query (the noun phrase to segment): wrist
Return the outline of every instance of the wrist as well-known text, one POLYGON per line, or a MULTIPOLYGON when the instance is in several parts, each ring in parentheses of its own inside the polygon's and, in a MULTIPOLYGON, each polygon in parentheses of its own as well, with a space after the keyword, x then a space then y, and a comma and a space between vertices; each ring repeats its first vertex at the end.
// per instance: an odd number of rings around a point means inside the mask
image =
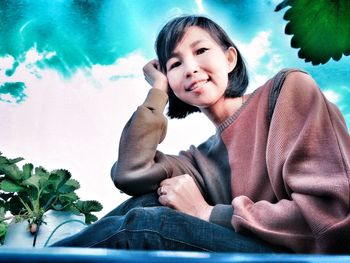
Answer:
POLYGON ((167 82, 163 83, 165 82, 155 82, 152 87, 156 89, 162 90, 163 91, 167 93, 168 91, 168 84, 167 82))
POLYGON ((200 216, 199 216, 201 219, 209 222, 209 219, 211 214, 214 207, 209 205, 206 205, 202 210, 200 216))

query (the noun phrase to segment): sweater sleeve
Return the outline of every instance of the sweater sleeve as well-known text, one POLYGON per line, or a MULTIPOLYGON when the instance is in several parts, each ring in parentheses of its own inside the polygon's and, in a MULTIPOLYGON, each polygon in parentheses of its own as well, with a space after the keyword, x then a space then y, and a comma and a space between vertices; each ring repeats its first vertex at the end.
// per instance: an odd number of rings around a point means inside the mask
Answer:
POLYGON ((270 180, 278 200, 274 203, 263 201, 254 201, 245 196, 238 196, 232 202, 234 212, 231 223, 237 232, 249 231, 274 244, 286 246, 299 253, 320 253, 349 252, 350 244, 349 188, 350 138, 344 120, 339 111, 333 104, 327 101, 311 77, 302 73, 290 73, 287 77, 277 102, 271 123, 267 146, 267 164, 270 180))
POLYGON ((233 212, 233 209, 231 205, 221 204, 214 205, 214 206, 210 216, 209 221, 216 224, 220 225, 224 227, 232 229, 231 220, 233 212))
POLYGON ((160 181, 168 177, 168 173, 164 165, 165 159, 165 155, 157 150, 157 146, 165 137, 167 125, 167 120, 163 113, 168 97, 166 93, 157 89, 151 89, 144 103, 139 106, 125 126, 120 139, 119 148, 118 161, 112 166, 111 174, 113 181, 117 188, 130 195, 140 195, 154 190, 157 188, 160 181))

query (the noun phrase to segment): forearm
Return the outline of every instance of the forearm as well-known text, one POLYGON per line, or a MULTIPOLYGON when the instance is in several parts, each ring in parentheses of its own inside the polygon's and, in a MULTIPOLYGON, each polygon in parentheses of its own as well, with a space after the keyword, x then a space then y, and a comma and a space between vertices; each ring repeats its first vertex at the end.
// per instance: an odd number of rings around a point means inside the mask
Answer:
POLYGON ((112 178, 116 186, 123 191, 132 195, 144 193, 156 189, 158 183, 167 177, 166 172, 161 163, 164 159, 164 155, 156 150, 158 145, 164 138, 166 133, 167 121, 163 113, 167 100, 167 93, 155 89, 151 89, 144 103, 139 107, 128 122, 124 129, 120 139, 118 160, 114 165, 111 172, 112 178))

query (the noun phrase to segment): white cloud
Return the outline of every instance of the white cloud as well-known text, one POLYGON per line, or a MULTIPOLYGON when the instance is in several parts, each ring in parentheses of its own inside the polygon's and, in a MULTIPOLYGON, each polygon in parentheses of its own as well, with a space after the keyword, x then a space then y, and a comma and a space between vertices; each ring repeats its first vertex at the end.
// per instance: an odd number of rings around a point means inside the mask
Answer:
POLYGON ((92 76, 100 81, 108 81, 114 77, 117 79, 122 77, 133 78, 143 77, 142 68, 147 62, 144 56, 139 52, 135 52, 130 54, 125 57, 118 59, 115 64, 111 65, 95 65, 92 67, 91 74, 92 76))
POLYGON ((328 100, 335 104, 339 102, 341 97, 341 95, 333 90, 329 89, 324 91, 323 92, 323 93, 328 100))
POLYGON ((197 7, 199 13, 205 13, 205 10, 203 5, 202 0, 195 0, 197 7))
MULTIPOLYGON (((24 156, 26 162, 31 162, 37 166, 41 165, 50 170, 61 168, 68 169, 74 178, 80 181, 81 187, 78 192, 82 199, 97 199, 104 205, 103 215, 127 198, 115 188, 110 178, 110 168, 117 158, 119 138, 125 124, 132 114, 136 107, 142 103, 150 87, 144 79, 142 69, 147 60, 140 52, 135 52, 116 61, 113 65, 107 66, 95 65, 87 75, 84 71, 79 71, 69 80, 65 80, 55 71, 47 69, 39 69, 33 63, 42 57, 31 50, 31 55, 27 55, 26 63, 20 64, 13 76, 6 81, 24 81, 27 87, 26 92, 28 96, 25 102, 19 105, 11 105, 0 101, 0 150, 7 156, 11 157, 24 156)), ((167 139, 159 146, 165 153, 177 153, 181 150, 186 150, 190 144, 197 144, 205 140, 213 130, 203 117, 193 117, 182 121, 170 121, 167 139)))
POLYGON ((271 57, 266 66, 267 70, 271 72, 273 72, 277 69, 281 69, 282 64, 283 60, 281 55, 276 53, 274 52, 276 51, 272 51, 271 57))
POLYGON ((278 52, 278 51, 272 48, 271 35, 271 31, 259 31, 256 35, 251 41, 247 43, 241 42, 236 41, 237 45, 243 56, 246 62, 249 74, 250 79, 250 83, 247 90, 247 93, 250 93, 263 84, 283 67, 283 63, 282 56, 278 52))
POLYGON ((261 65, 261 61, 266 55, 270 55, 272 53, 270 37, 272 32, 268 31, 261 31, 253 38, 251 42, 246 44, 242 43, 239 44, 239 47, 242 52, 247 63, 250 70, 254 70, 259 66, 261 65))
POLYGON ((20 64, 13 76, 6 79, 6 81, 24 81, 27 87, 25 91, 28 97, 24 103, 15 106, 0 101, 0 115, 1 123, 0 150, 11 157, 23 156, 27 162, 31 162, 35 165, 41 165, 50 170, 58 168, 64 168, 70 170, 73 176, 81 182, 81 188, 78 192, 82 199, 95 199, 101 201, 105 208, 103 213, 107 212, 127 197, 120 194, 113 184, 109 176, 111 166, 117 157, 119 136, 124 125, 135 109, 142 102, 148 91, 148 84, 144 81, 141 68, 146 60, 137 52, 117 61, 112 66, 95 66, 89 76, 80 71, 69 80, 65 80, 53 70, 36 68, 33 63, 43 58, 43 56, 31 50, 26 57, 25 63, 20 64), (120 76, 121 78, 114 80, 110 78, 114 76, 120 76), (37 72, 42 78, 37 78, 33 71, 37 72))
POLYGON ((9 55, 2 57, 0 57, 0 70, 2 69, 6 69, 11 68, 14 62, 15 61, 13 57, 9 55))
POLYGON ((26 65, 33 64, 39 61, 44 59, 48 59, 56 55, 56 52, 49 52, 45 51, 41 53, 37 52, 36 46, 28 50, 25 56, 25 59, 24 64, 26 65))

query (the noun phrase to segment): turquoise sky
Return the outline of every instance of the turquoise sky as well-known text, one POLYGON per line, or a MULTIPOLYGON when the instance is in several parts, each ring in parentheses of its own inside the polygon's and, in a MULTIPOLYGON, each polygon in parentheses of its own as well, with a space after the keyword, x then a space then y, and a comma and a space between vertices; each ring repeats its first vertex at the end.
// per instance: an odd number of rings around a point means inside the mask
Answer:
MULTIPOLYGON (((212 18, 224 28, 235 42, 245 58, 250 74, 250 85, 248 91, 254 90, 284 67, 299 67, 311 73, 326 96, 340 108, 349 128, 350 122, 350 57, 343 57, 338 63, 332 60, 324 65, 314 66, 298 58, 298 50, 290 47, 291 37, 283 32, 287 22, 282 18, 287 8, 275 13, 274 9, 280 0, 201 0, 194 1, 181 0, 0 0, 0 151, 11 157, 22 156, 35 164, 55 168, 67 168, 81 181, 87 198, 102 200, 107 210, 115 204, 112 197, 121 198, 108 178, 111 165, 117 158, 118 138, 125 123, 137 106, 141 103, 149 88, 143 78, 142 66, 155 56, 153 47, 155 38, 162 25, 177 14, 203 14, 212 18), (101 191, 97 191, 95 183, 97 174, 104 180, 99 180, 101 191)), ((161 146, 164 151, 175 153, 192 143, 197 145, 213 132, 198 116, 180 122, 170 121, 167 139, 161 146), (194 125, 195 134, 184 134, 189 125, 194 125)))
MULTIPOLYGON (((0 57, 10 56, 14 59, 12 63, 0 64, 0 101, 9 102, 7 94, 14 98, 15 103, 22 103, 26 98, 25 82, 14 82, 10 79, 16 72, 16 68, 24 61, 26 53, 29 49, 35 47, 39 52, 55 52, 54 56, 37 61, 35 66, 39 68, 53 68, 67 78, 71 77, 78 69, 85 68, 89 69, 93 64, 113 64, 117 59, 126 55, 135 50, 143 50, 146 57, 154 57, 153 42, 155 37, 162 24, 174 15, 181 13, 203 13, 213 18, 229 32, 234 40, 245 43, 250 42, 260 31, 269 32, 269 39, 271 52, 260 61, 268 63, 272 55, 278 55, 281 62, 278 67, 300 67, 310 72, 318 82, 322 89, 326 91, 333 91, 334 98, 349 122, 350 107, 345 98, 349 98, 350 64, 350 57, 344 57, 338 62, 331 61, 324 65, 316 66, 304 62, 297 57, 297 50, 290 48, 290 37, 284 34, 285 22, 282 17, 286 9, 276 13, 273 8, 281 1, 262 0, 238 1, 211 0, 195 1, 182 0, 178 1, 170 0, 159 1, 153 0, 146 1, 142 0, 51 0, 2 0, 0 4, 0 57)), ((259 67, 252 74, 271 74, 263 67, 259 67)), ((254 52, 254 50, 245 50, 245 53, 254 52)))

